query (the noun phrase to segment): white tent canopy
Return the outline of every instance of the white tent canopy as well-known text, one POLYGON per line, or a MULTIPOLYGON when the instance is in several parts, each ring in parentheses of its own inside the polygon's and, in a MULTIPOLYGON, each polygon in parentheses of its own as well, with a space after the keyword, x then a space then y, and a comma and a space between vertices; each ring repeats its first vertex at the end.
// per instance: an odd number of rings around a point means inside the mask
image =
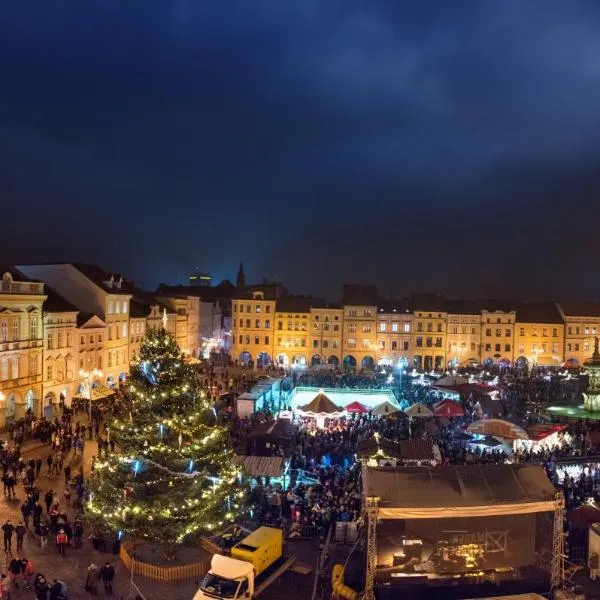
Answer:
POLYGON ((421 402, 418 402, 405 409, 405 414, 411 417, 432 417, 433 413, 426 405, 421 402))
POLYGON ((383 416, 390 415, 401 412, 401 410, 398 406, 394 404, 389 401, 385 401, 374 408, 371 412, 372 415, 377 416, 383 416))

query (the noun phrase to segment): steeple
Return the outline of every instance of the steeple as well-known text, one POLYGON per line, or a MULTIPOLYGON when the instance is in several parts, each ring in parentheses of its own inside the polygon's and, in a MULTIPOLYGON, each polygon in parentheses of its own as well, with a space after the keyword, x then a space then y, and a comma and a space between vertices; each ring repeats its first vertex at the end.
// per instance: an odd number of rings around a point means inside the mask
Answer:
POLYGON ((243 262, 240 262, 239 268, 238 270, 236 282, 236 286, 238 289, 242 289, 246 287, 246 283, 244 269, 243 262))

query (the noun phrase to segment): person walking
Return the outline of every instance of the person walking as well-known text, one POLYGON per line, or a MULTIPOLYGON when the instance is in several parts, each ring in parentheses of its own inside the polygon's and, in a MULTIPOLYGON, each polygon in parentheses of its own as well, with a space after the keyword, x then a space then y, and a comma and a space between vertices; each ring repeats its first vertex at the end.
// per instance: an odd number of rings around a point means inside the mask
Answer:
POLYGON ((22 552, 24 537, 27 529, 21 520, 15 528, 16 537, 17 545, 17 553, 22 552))
POLYGON ((81 519, 77 518, 74 522, 73 526, 74 528, 73 532, 74 534, 74 548, 79 548, 82 544, 82 539, 84 531, 83 526, 81 519))
POLYGON ((46 512, 48 513, 50 512, 50 508, 52 504, 54 493, 52 489, 45 493, 44 500, 46 507, 46 512))
POLYGON ((47 600, 48 590, 49 592, 49 586, 46 580, 43 575, 38 575, 40 576, 36 576, 36 581, 34 585, 34 589, 36 596, 36 600, 47 600))
POLYGON ((30 526, 29 525, 29 521, 31 512, 29 504, 28 504, 26 500, 21 506, 21 511, 23 519, 23 523, 24 522, 26 527, 30 526))
POLYGON ((49 454, 46 460, 47 466, 48 466, 48 470, 47 474, 50 475, 51 473, 53 463, 53 459, 52 454, 49 454))
POLYGON ((8 496, 9 498, 13 497, 13 499, 16 495, 15 492, 16 478, 13 471, 8 473, 6 479, 6 485, 8 489, 8 496))
POLYGON ((18 591, 19 587, 19 583, 22 579, 22 575, 24 570, 22 561, 18 555, 10 561, 8 568, 15 587, 18 591))
POLYGON ((42 512, 42 508, 39 503, 36 502, 33 507, 32 511, 33 523, 34 527, 39 527, 42 512))
POLYGON ((71 475, 71 468, 68 464, 64 469, 65 482, 65 486, 68 486, 69 484, 70 479, 71 475))
POLYGON ((100 572, 97 566, 93 562, 87 567, 86 577, 85 588, 87 592, 95 596, 98 592, 98 581, 100 577, 100 572))
POLYGON ((60 529, 56 537, 56 542, 59 554, 66 558, 66 549, 68 542, 68 537, 64 530, 65 529, 60 529))
POLYGON ((64 593, 65 585, 64 583, 55 578, 54 578, 49 590, 49 600, 61 600, 61 598, 66 598, 66 593, 64 593))
POLYGON ((42 465, 42 460, 39 456, 35 461, 36 478, 38 478, 39 477, 42 465))
POLYGON ((3 524, 2 528, 4 536, 4 548, 5 552, 10 552, 12 549, 12 538, 14 531, 14 527, 9 519, 3 524))
POLYGON ((0 577, 0 594, 1 594, 0 598, 3 600, 11 600, 12 595, 11 594, 13 588, 11 579, 4 573, 0 577))
POLYGON ((43 549, 47 548, 48 543, 48 539, 49 527, 47 521, 45 522, 40 524, 40 540, 41 548, 43 549))
POLYGON ((110 562, 106 562, 104 566, 100 569, 100 576, 104 584, 105 592, 112 595, 113 591, 113 582, 115 574, 115 569, 110 562))

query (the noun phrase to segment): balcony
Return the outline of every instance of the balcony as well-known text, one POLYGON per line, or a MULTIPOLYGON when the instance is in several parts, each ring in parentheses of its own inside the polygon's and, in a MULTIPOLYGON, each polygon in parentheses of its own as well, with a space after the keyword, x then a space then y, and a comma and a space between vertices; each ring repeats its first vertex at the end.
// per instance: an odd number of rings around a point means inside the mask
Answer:
POLYGON ((0 294, 17 294, 40 295, 44 295, 44 284, 36 282, 17 282, 5 279, 0 285, 0 294))

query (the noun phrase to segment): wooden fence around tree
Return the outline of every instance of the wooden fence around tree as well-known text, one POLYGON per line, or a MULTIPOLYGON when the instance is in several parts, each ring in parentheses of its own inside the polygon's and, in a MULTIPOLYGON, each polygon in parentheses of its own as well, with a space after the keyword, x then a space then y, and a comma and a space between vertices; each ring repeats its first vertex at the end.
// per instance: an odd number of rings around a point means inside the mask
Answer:
POLYGON ((204 576, 210 568, 210 562, 204 562, 173 566, 164 566, 148 563, 132 558, 129 553, 129 549, 122 545, 120 551, 120 557, 123 563, 128 570, 132 571, 134 575, 140 575, 147 578, 164 582, 179 581, 190 579, 198 579, 204 576))

